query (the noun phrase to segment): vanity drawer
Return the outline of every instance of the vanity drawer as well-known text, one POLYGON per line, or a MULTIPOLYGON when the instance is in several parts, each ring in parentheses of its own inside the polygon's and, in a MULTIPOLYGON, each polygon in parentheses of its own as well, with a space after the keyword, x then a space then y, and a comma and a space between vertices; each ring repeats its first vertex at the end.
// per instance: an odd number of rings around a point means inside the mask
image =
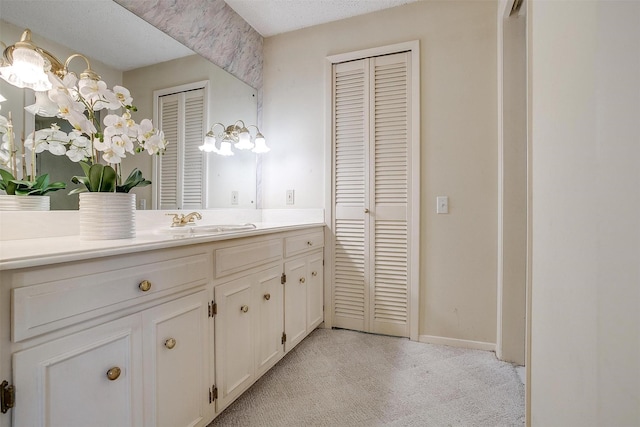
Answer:
POLYGON ((288 237, 285 240, 285 256, 286 258, 323 247, 324 245, 324 232, 322 230, 314 232, 288 237))
POLYGON ((251 243, 223 248, 215 250, 215 272, 216 278, 218 278, 272 262, 282 260, 282 239, 270 239, 272 240, 259 241, 251 243))
POLYGON ((17 271, 12 276, 13 287, 12 294, 12 340, 16 342, 95 318, 133 305, 147 302, 186 289, 208 283, 210 277, 211 255, 205 250, 162 250, 151 252, 43 267, 17 271), (151 285, 146 291, 144 285, 151 285))

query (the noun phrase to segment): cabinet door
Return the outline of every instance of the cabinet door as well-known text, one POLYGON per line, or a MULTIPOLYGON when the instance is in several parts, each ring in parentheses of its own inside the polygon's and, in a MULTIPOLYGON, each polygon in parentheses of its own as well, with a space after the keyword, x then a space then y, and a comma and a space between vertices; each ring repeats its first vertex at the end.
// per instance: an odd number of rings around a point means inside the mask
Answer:
POLYGON ((13 425, 18 426, 82 427, 87 426, 142 426, 142 401, 141 340, 139 316, 130 316, 91 329, 18 352, 13 355, 14 379, 19 401, 13 410, 13 425))
POLYGON ((306 335, 307 328, 306 324, 307 320, 307 265, 306 258, 299 258, 285 263, 285 273, 286 277, 285 290, 285 331, 287 338, 285 344, 285 350, 288 352, 303 339, 306 335))
POLYGON ((260 376, 275 364, 283 356, 284 348, 282 341, 282 335, 284 331, 284 315, 283 286, 281 282, 281 267, 278 266, 256 274, 253 286, 254 292, 254 305, 256 309, 255 318, 256 344, 256 376, 260 376))
POLYGON ((252 317, 255 310, 252 303, 252 296, 251 277, 245 277, 215 287, 214 293, 217 306, 217 314, 215 318, 215 338, 216 378, 218 390, 217 410, 221 411, 247 388, 252 384, 255 375, 254 350, 254 341, 252 317))
POLYGON ((315 328, 323 321, 324 301, 323 270, 323 253, 319 252, 308 256, 308 275, 309 281, 307 289, 307 335, 315 328))
POLYGON ((145 385, 145 394, 149 399, 145 406, 145 425, 163 427, 203 426, 210 412, 208 391, 210 386, 208 349, 209 349, 208 295, 206 289, 196 293, 145 311, 142 315, 143 329, 143 345, 145 385))

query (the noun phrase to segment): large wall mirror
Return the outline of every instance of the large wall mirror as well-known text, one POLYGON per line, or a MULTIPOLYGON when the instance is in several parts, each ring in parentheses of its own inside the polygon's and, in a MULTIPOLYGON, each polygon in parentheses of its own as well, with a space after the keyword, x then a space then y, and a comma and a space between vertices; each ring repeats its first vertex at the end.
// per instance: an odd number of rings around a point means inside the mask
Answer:
MULTIPOLYGON (((111 0, 0 0, 0 40, 9 46, 19 40, 23 30, 30 28, 33 42, 63 61, 73 53, 81 53, 89 58, 92 67, 110 87, 117 84, 129 88, 138 111, 133 119, 154 118, 154 92, 195 82, 208 81, 208 110, 205 118, 209 126, 217 122, 229 125, 240 119, 249 125, 257 122, 257 94, 256 90, 197 54, 111 0)), ((223 157, 213 153, 203 154, 206 159, 207 179, 206 208, 256 208, 256 153, 241 151, 230 157, 223 157)), ((38 118, 24 111, 24 107, 33 103, 35 98, 32 90, 15 88, 0 79, 0 92, 7 100, 1 104, 0 114, 6 115, 11 111, 17 138, 23 138, 35 129, 49 126, 54 119, 38 118)), ((53 180, 63 180, 73 189, 70 178, 80 172, 79 165, 46 153, 38 156, 39 173, 49 173, 53 180)), ((153 178, 154 159, 146 154, 139 154, 123 159, 123 170, 129 171, 137 166, 149 180, 153 178)), ((67 196, 68 190, 51 193, 51 209, 77 209, 77 196, 67 196)), ((154 206, 152 186, 134 189, 139 203, 149 209, 154 206)), ((84 63, 80 61, 75 69, 73 64, 69 67, 78 73, 84 69, 84 63)))

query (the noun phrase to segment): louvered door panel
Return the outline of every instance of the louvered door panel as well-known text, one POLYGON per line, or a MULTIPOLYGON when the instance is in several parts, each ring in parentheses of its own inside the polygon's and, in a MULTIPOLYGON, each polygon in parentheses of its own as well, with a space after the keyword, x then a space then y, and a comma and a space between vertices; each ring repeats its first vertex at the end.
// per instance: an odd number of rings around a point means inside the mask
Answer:
POLYGON ((370 224, 372 247, 371 253, 373 268, 371 279, 371 332, 408 337, 407 309, 408 305, 407 244, 408 152, 409 117, 407 68, 408 58, 406 53, 371 58, 372 102, 371 141, 372 147, 370 161, 373 166, 371 171, 372 193, 375 214, 370 224))
POLYGON ((359 330, 365 330, 365 314, 368 306, 365 302, 368 291, 365 287, 365 258, 364 243, 365 235, 364 221, 360 219, 341 219, 335 221, 334 273, 333 290, 334 312, 334 323, 336 327, 359 330))
POLYGON ((159 209, 174 209, 178 207, 178 201, 179 197, 178 190, 179 186, 178 179, 178 167, 179 163, 178 150, 178 95, 169 95, 160 98, 160 110, 159 114, 160 120, 158 127, 163 130, 166 139, 169 143, 166 148, 165 154, 159 157, 159 168, 161 172, 159 175, 159 209))
POLYGON ((156 179, 159 184, 158 195, 159 201, 157 206, 161 209, 197 209, 204 208, 206 204, 205 158, 198 148, 204 139, 205 121, 205 89, 196 89, 159 97, 159 107, 160 127, 164 132, 168 144, 164 155, 159 157, 159 164, 156 179))
POLYGON ((205 169, 204 160, 205 158, 202 153, 198 148, 204 139, 205 118, 204 115, 204 90, 199 89, 185 93, 185 116, 184 159, 183 186, 183 208, 188 209, 200 209, 204 207, 204 198, 203 194, 204 186, 204 173, 205 169))
POLYGON ((333 322, 336 327, 363 330, 367 327, 369 296, 366 272, 368 268, 368 251, 365 240, 365 231, 369 225, 364 213, 365 207, 368 203, 368 193, 367 178, 368 137, 369 84, 368 59, 335 65, 334 70, 333 104, 334 178, 334 244, 335 264, 333 280, 333 297, 334 305, 333 322))
POLYGON ((409 275, 408 262, 410 237, 407 218, 408 213, 410 164, 410 71, 408 53, 400 53, 338 64, 334 65, 333 121, 334 199, 334 224, 333 326, 397 336, 409 336, 408 314, 409 300, 409 275))

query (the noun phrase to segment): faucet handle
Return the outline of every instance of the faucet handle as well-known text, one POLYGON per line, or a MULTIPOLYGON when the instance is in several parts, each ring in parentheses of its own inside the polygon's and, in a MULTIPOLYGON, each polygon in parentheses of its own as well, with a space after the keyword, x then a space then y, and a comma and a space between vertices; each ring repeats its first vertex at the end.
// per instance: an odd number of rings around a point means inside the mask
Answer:
POLYGON ((184 216, 183 214, 172 213, 168 213, 165 215, 169 216, 173 216, 172 221, 172 227, 175 226, 180 225, 184 216))

